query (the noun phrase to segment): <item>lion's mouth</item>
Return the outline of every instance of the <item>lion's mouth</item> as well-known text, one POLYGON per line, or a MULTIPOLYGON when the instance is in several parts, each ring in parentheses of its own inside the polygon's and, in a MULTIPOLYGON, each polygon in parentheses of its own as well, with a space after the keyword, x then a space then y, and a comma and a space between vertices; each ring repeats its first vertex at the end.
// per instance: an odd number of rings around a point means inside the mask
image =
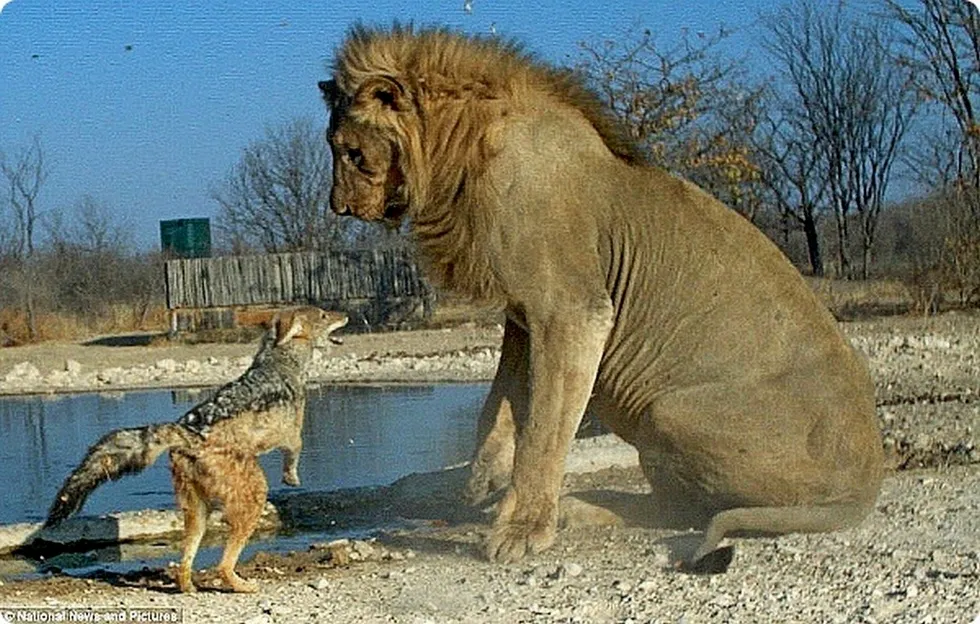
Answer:
POLYGON ((383 215, 384 221, 394 222, 396 223, 401 221, 408 209, 408 204, 405 202, 397 201, 395 202, 391 202, 385 205, 383 215))

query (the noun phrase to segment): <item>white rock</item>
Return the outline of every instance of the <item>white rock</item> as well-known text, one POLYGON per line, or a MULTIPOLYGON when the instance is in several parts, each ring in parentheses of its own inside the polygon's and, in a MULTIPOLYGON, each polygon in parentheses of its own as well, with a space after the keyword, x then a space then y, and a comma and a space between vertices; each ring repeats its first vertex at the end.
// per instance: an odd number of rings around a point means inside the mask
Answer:
POLYGON ((65 371, 71 375, 79 375, 82 370, 82 365, 78 362, 69 358, 65 363, 65 371))
POLYGON ((36 381, 41 378, 41 374, 37 367, 29 362, 22 362, 15 365, 5 377, 5 381, 9 382, 20 381, 36 381))
POLYGON ((177 362, 170 358, 166 358, 157 361, 155 365, 156 368, 166 372, 171 373, 175 371, 177 367, 177 362))
POLYGON ((125 376, 125 371, 120 367, 113 367, 101 370, 97 372, 96 379, 100 382, 107 384, 118 384, 125 376))

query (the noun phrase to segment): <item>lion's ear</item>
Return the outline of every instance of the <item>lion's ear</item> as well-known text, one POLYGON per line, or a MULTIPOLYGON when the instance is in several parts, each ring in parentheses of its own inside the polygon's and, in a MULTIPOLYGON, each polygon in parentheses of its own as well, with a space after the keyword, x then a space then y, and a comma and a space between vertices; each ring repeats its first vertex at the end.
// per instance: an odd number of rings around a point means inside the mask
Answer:
POLYGON ((318 86, 328 106, 333 109, 340 99, 342 94, 336 81, 337 80, 319 81, 318 86))
POLYGON ((369 80, 362 85, 355 96, 355 102, 359 105, 367 107, 376 107, 382 110, 397 112, 404 112, 411 108, 410 99, 406 90, 400 82, 390 77, 377 77, 369 80))

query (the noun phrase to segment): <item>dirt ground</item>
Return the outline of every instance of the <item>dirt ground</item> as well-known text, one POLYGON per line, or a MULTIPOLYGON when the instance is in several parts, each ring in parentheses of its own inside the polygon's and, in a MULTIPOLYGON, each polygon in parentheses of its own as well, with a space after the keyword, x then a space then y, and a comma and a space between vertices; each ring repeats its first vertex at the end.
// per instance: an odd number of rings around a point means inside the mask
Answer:
MULTIPOLYGON (((173 593, 172 568, 126 574, 96 573, 87 578, 53 577, 39 581, 7 582, 0 587, 0 615, 12 606, 63 608, 176 608, 185 622, 390 622, 394 623, 521 622, 975 622, 980 615, 980 458, 976 443, 980 430, 980 318, 973 314, 953 313, 930 319, 896 317, 843 324, 844 331, 868 360, 878 388, 878 409, 891 469, 874 512, 857 528, 832 534, 732 539, 736 555, 727 573, 695 576, 677 571, 673 563, 691 551, 700 534, 689 529, 663 526, 637 467, 631 466, 567 475, 564 526, 553 549, 512 566, 487 563, 479 547, 488 530, 486 512, 460 507, 456 494, 461 471, 423 478, 385 491, 374 503, 413 527, 379 534, 376 540, 282 554, 261 553, 240 567, 242 575, 261 581, 258 595, 223 593, 208 571, 198 576, 204 590, 191 596, 173 593)), ((394 360, 405 363, 443 353, 467 354, 499 344, 499 328, 466 327, 453 330, 353 336, 331 356, 355 361, 394 360)), ((227 351, 232 358, 251 353, 250 345, 136 348, 65 345, 0 350, 0 380, 16 364, 33 359, 41 371, 72 358, 84 367, 133 366, 163 358, 203 358, 227 351)), ((314 510, 328 516, 339 509, 314 510)))

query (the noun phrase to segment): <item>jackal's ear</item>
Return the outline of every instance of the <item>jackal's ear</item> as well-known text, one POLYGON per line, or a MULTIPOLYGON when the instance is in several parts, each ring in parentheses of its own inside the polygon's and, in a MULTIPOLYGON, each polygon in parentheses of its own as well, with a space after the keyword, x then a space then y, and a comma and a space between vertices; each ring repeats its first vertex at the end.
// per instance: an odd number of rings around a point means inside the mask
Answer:
POLYGON ((276 345, 280 346, 297 336, 304 330, 301 315, 297 313, 293 313, 282 318, 280 318, 276 325, 276 345))

